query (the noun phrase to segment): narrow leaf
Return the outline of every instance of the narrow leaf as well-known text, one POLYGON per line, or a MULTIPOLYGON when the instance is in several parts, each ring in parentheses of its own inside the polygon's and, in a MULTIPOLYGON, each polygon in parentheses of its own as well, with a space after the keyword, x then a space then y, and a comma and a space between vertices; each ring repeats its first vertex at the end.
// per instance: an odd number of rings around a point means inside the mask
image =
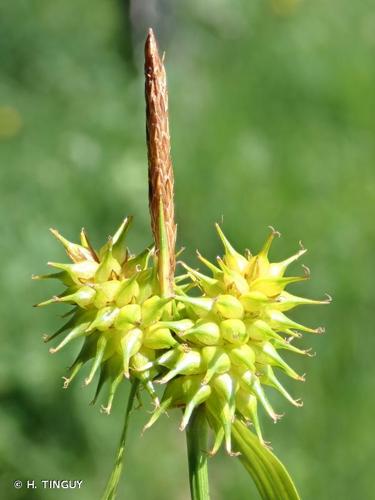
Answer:
POLYGON ((139 382, 136 378, 133 382, 131 387, 125 414, 124 424, 120 441, 116 456, 116 460, 111 474, 109 479, 104 493, 101 500, 115 500, 119 481, 120 479, 123 465, 123 461, 125 449, 127 431, 129 419, 129 416, 132 410, 135 396, 138 388, 139 382))
POLYGON ((263 500, 299 500, 300 498, 293 482, 287 471, 283 465, 271 451, 261 444, 258 438, 243 423, 236 419, 232 427, 233 438, 238 449, 241 453, 239 458, 246 469, 252 477, 263 500))

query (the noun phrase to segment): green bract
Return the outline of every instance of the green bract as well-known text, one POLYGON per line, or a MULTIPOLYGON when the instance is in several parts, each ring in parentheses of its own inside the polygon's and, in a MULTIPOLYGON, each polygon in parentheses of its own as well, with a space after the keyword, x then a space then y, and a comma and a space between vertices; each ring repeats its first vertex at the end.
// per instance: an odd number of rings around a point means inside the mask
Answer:
POLYGON ((308 356, 309 351, 296 348, 291 341, 302 336, 300 332, 321 333, 322 329, 305 327, 288 318, 284 313, 299 305, 328 303, 330 299, 318 301, 298 297, 285 291, 286 285, 308 279, 308 275, 285 277, 286 267, 306 252, 302 247, 295 255, 281 262, 271 263, 267 255, 276 233, 273 229, 259 255, 241 255, 231 246, 218 225, 216 227, 225 249, 224 256, 214 265, 198 254, 199 259, 210 271, 210 277, 183 264, 187 274, 175 279, 173 297, 161 298, 157 276, 157 260, 152 247, 133 257, 126 248, 124 241, 130 221, 127 217, 117 231, 99 251, 94 251, 83 229, 80 244, 70 243, 55 230, 51 231, 63 245, 72 264, 48 263, 58 269, 57 273, 36 278, 57 278, 67 287, 64 293, 39 304, 66 303, 73 305, 70 318, 57 332, 44 340, 48 341, 64 334, 63 340, 49 352, 55 353, 72 340, 82 338, 83 345, 65 380, 64 387, 68 385, 85 363, 92 361, 84 384, 89 384, 100 370, 94 403, 105 382, 109 381, 108 402, 102 409, 109 414, 117 387, 124 378, 138 378, 155 403, 155 409, 145 428, 150 427, 167 408, 181 407, 184 411, 180 429, 185 429, 195 408, 204 404, 205 415, 215 435, 211 454, 215 453, 224 440, 227 453, 233 454, 231 442, 233 422, 237 419, 252 424, 260 441, 264 443, 260 427, 257 408, 259 403, 275 422, 280 418, 267 399, 263 386, 272 386, 295 406, 301 406, 301 402, 293 398, 277 378, 276 373, 279 369, 294 380, 305 380, 283 360, 279 351, 287 350, 308 356), (154 382, 164 385, 165 389, 160 404, 155 389, 154 382), (187 293, 194 286, 200 291, 199 295, 191 296, 187 293))

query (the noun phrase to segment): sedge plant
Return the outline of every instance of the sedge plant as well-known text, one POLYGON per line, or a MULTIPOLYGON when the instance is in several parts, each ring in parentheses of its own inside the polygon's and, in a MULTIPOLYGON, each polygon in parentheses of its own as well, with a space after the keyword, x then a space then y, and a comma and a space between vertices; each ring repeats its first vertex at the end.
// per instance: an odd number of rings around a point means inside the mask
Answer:
POLYGON ((254 481, 262 498, 269 500, 293 500, 300 497, 286 469, 270 450, 263 436, 259 415, 259 409, 275 422, 280 418, 267 397, 268 388, 275 389, 294 406, 302 406, 302 401, 294 398, 279 379, 279 371, 298 382, 305 379, 284 360, 282 353, 287 351, 304 356, 311 356, 310 351, 295 345, 302 334, 320 334, 324 329, 299 324, 289 317, 289 311, 298 306, 325 304, 331 299, 313 300, 291 294, 286 289, 288 285, 309 279, 308 269, 297 275, 286 275, 288 267, 307 251, 301 245, 292 257, 274 262, 269 257, 272 242, 279 233, 272 228, 259 253, 239 253, 231 244, 220 225, 215 226, 223 247, 223 255, 213 263, 197 252, 197 257, 204 269, 198 270, 180 261, 181 273, 176 273, 176 226, 174 220, 174 178, 170 150, 167 85, 164 64, 159 55, 155 37, 150 29, 145 46, 145 81, 149 192, 149 203, 154 243, 135 256, 127 248, 126 237, 133 218, 127 217, 99 250, 93 247, 85 230, 81 230, 79 243, 70 242, 55 229, 50 230, 63 246, 69 258, 69 263, 48 262, 55 272, 34 279, 58 279, 65 288, 61 293, 39 304, 70 304, 72 308, 64 324, 43 340, 54 343, 50 353, 57 353, 71 342, 81 342, 81 348, 64 381, 64 389, 84 370, 84 385, 96 384, 92 402, 96 402, 107 388, 101 410, 109 415, 119 386, 123 381, 131 384, 122 434, 114 468, 102 498, 106 500, 115 498, 122 467, 129 418, 136 395, 142 390, 150 396, 153 412, 143 428, 148 430, 168 409, 179 408, 182 412, 180 430, 186 432, 191 496, 193 500, 209 499, 208 460, 223 446, 229 456, 239 458, 254 481))

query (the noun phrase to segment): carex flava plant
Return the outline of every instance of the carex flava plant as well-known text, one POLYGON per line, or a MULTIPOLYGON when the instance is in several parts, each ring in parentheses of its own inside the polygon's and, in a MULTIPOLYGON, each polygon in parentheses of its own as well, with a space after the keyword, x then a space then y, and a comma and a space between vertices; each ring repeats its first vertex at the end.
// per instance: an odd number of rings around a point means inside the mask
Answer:
POLYGON ((115 465, 102 499, 115 498, 122 465, 127 427, 135 396, 142 391, 150 396, 152 413, 143 429, 148 429, 170 408, 182 409, 180 431, 186 431, 191 494, 193 499, 209 499, 207 468, 208 456, 214 455, 222 445, 229 456, 238 456, 251 476, 263 499, 297 499, 298 494, 290 476, 264 440, 259 417, 260 410, 275 422, 280 418, 267 398, 268 388, 275 389, 294 406, 302 406, 302 402, 294 398, 279 379, 280 372, 297 381, 305 380, 283 359, 283 352, 289 351, 298 355, 311 356, 310 351, 295 344, 303 334, 320 334, 324 329, 305 326, 289 318, 289 311, 298 306, 330 303, 330 297, 315 301, 286 292, 288 285, 309 279, 309 271, 304 265, 301 275, 287 275, 287 268, 306 252, 301 243, 297 252, 289 258, 274 262, 269 257, 272 242, 279 233, 272 228, 266 241, 258 253, 238 253, 218 224, 216 229, 223 246, 223 255, 213 263, 196 252, 203 269, 199 270, 179 261, 180 273, 176 273, 176 232, 173 197, 174 178, 170 152, 167 88, 165 70, 151 29, 145 45, 145 80, 149 197, 153 244, 134 256, 125 243, 132 218, 126 217, 112 236, 98 249, 93 247, 85 230, 81 231, 78 243, 70 242, 55 229, 50 231, 64 247, 70 262, 48 262, 55 272, 34 279, 58 279, 66 289, 38 305, 69 303, 72 307, 63 326, 43 340, 54 343, 49 352, 56 353, 70 342, 80 343, 81 347, 64 380, 64 389, 83 372, 84 385, 96 382, 92 403, 96 402, 106 390, 101 409, 109 415, 119 385, 124 381, 131 384, 124 425, 115 465))

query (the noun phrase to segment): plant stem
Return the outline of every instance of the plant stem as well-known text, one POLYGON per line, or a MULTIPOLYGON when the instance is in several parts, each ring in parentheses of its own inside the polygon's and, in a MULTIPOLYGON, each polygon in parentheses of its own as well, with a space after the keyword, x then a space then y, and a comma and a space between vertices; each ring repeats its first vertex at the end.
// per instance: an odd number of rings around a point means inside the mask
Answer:
POLYGON ((123 465, 123 460, 124 456, 127 432, 130 414, 132 410, 135 396, 139 385, 139 380, 134 379, 132 383, 129 395, 126 409, 123 428, 118 449, 116 454, 116 458, 114 466, 110 477, 106 486, 105 492, 102 497, 102 500, 113 500, 115 499, 123 465))
POLYGON ((189 477, 191 496, 191 500, 209 500, 209 487, 207 461, 208 457, 207 452, 208 425, 202 404, 192 414, 186 433, 189 470, 189 477))

